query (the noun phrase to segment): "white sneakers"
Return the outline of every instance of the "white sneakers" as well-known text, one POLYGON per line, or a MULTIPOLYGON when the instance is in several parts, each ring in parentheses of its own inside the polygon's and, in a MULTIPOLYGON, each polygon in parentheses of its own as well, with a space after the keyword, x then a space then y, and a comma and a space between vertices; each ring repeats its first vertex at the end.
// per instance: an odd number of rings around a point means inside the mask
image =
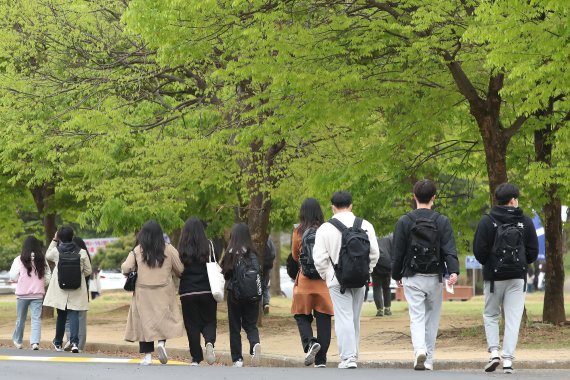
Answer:
POLYGON ((15 340, 13 340, 13 342, 14 346, 18 349, 22 349, 23 346, 22 343, 19 343, 15 340))
POLYGON ((260 365, 261 359, 261 347, 260 343, 256 343, 253 348, 253 351, 251 361, 251 365, 254 367, 256 367, 260 365))
POLYGON ((307 366, 314 364, 315 360, 315 358, 321 347, 321 345, 317 342, 312 341, 309 345, 309 347, 306 355, 304 361, 304 365, 307 366))
POLYGON ((506 374, 512 374, 514 371, 512 365, 512 360, 506 359, 504 359, 503 362, 503 372, 506 374))
POLYGON ((339 363, 338 368, 341 369, 353 369, 357 368, 357 365, 356 358, 348 358, 350 359, 343 360, 339 363))
POLYGON ((146 353, 142 361, 141 360, 140 365, 147 366, 152 364, 152 355, 150 353, 146 353))
POLYGON ((239 368, 243 367, 243 360, 241 359, 239 359, 233 363, 233 367, 235 367, 239 368))
POLYGON ((33 343, 31 346, 32 350, 39 350, 39 344, 37 343, 33 343))
POLYGON ((206 352, 205 356, 206 362, 210 365, 214 364, 215 362, 215 354, 213 344, 208 342, 207 344, 206 342, 206 352))
POLYGON ((161 364, 167 364, 168 360, 168 358, 166 350, 164 344, 164 342, 160 341, 157 348, 157 353, 161 364))
POLYGON ((416 353, 414 363, 414 370, 424 370, 426 369, 425 364, 427 357, 425 351, 419 349, 416 353))
POLYGON ((79 353, 79 351, 78 347, 76 343, 72 343, 71 346, 71 352, 74 353, 79 353))

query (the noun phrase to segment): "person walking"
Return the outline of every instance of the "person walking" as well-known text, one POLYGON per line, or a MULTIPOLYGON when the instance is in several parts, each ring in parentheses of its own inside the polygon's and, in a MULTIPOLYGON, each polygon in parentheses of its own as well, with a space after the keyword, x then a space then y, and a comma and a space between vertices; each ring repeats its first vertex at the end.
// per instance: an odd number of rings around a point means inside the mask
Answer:
POLYGON ((322 278, 325 279, 329 290, 333 305, 335 320, 335 330, 338 342, 340 361, 338 368, 357 368, 360 327, 360 318, 364 297, 364 286, 379 257, 379 251, 374 228, 369 222, 361 218, 357 218, 352 212, 352 195, 348 192, 340 191, 334 193, 331 198, 333 217, 317 229, 313 251, 314 266, 322 278), (347 287, 345 277, 348 272, 348 268, 337 271, 343 255, 350 259, 354 258, 353 253, 344 249, 341 256, 341 249, 346 242, 344 236, 350 235, 345 232, 349 229, 357 234, 358 246, 367 252, 358 252, 358 260, 352 260, 358 267, 356 272, 363 277, 358 279, 359 287, 347 287), (338 275, 344 276, 339 282, 338 275))
POLYGON ((504 313, 505 322, 502 357, 504 373, 512 373, 515 349, 517 344, 521 320, 524 308, 526 279, 528 267, 537 259, 539 247, 536 231, 531 219, 525 215, 519 205, 520 190, 514 185, 509 183, 503 183, 497 187, 494 194, 496 202, 489 214, 484 215, 479 222, 474 238, 473 247, 475 257, 483 266, 484 290, 485 301, 483 317, 490 360, 483 369, 487 372, 494 372, 500 364, 501 359, 498 352, 500 347, 499 324, 502 309, 504 313))
MULTIPOLYGON (((86 342, 87 326, 87 310, 78 311, 78 346, 79 352, 83 352, 85 347, 86 342)), ((71 351, 70 330, 70 316, 68 315, 65 328, 67 340, 66 344, 64 346, 64 351, 71 351)), ((74 236, 73 241, 79 248, 85 250, 89 259, 91 264, 91 257, 89 253, 88 249, 83 239, 77 236, 74 236)), ((86 277, 85 278, 87 285, 87 298, 89 302, 91 278, 94 274, 96 272, 92 270, 91 275, 86 277)))
POLYGON ((176 297, 176 287, 174 277, 179 278, 184 269, 177 250, 171 245, 165 243, 163 231, 158 222, 150 220, 146 222, 142 227, 137 236, 137 245, 129 254, 121 266, 122 274, 127 275, 131 272, 137 271, 137 279, 130 305, 125 334, 125 340, 129 342, 139 342, 139 351, 145 355, 140 365, 148 365, 152 363, 152 353, 155 347, 153 342, 158 341, 157 353, 161 363, 166 364, 168 360, 165 344, 166 340, 183 336, 184 330, 182 318, 176 297))
POLYGON ((440 317, 442 302, 442 276, 448 272, 450 286, 456 283, 459 272, 459 265, 453 232, 449 219, 443 215, 432 210, 436 196, 436 187, 434 182, 428 179, 417 181, 413 188, 413 195, 416 205, 416 209, 400 217, 396 225, 393 240, 392 278, 397 281, 399 287, 403 287, 408 306, 410 318, 410 328, 415 357, 414 362, 414 370, 433 370, 434 352, 440 317))
MULTIPOLYGON (((314 265, 306 271, 308 275, 303 274, 303 270, 299 270, 294 284, 291 311, 297 323, 303 349, 306 354, 304 364, 308 366, 314 364, 317 369, 326 367, 328 350, 331 338, 331 318, 334 313, 330 294, 325 281, 319 276, 314 265), (313 330, 311 325, 313 320, 316 320, 317 337, 313 336, 313 330), (310 272, 318 274, 312 277, 310 272)), ((295 228, 292 238, 292 258, 299 263, 301 255, 305 256, 312 255, 312 249, 310 236, 313 236, 312 244, 314 244, 314 233, 325 220, 319 203, 316 199, 308 198, 301 205, 299 216, 299 225, 295 228), (305 241, 305 247, 303 247, 303 237, 305 241)), ((304 258, 304 262, 309 260, 304 258)))
POLYGON ((215 255, 212 242, 207 239, 202 221, 192 216, 186 221, 182 231, 178 248, 181 262, 185 265, 181 277, 179 291, 185 328, 187 333, 191 358, 191 365, 197 365, 204 360, 200 334, 204 337, 207 363, 211 365, 215 363, 215 355, 214 348, 216 340, 216 323, 217 303, 212 295, 206 265, 209 260, 215 260, 215 255))
POLYGON ((33 350, 38 350, 41 337, 41 315, 43 299, 45 292, 45 288, 49 283, 51 276, 51 272, 49 267, 46 262, 41 241, 31 235, 24 240, 22 250, 20 255, 14 259, 9 272, 10 281, 17 282, 15 292, 16 297, 17 313, 16 325, 12 337, 13 342, 15 347, 19 349, 23 348, 23 337, 28 309, 31 309, 31 324, 30 345, 33 350))
POLYGON ((101 296, 102 289, 101 288, 101 273, 100 275, 101 269, 98 267, 96 267, 90 277, 89 282, 89 289, 91 297, 91 300, 95 300, 97 298, 101 296))
POLYGON ((242 345, 240 332, 243 327, 250 345, 251 366, 259 366, 261 359, 261 346, 257 322, 259 314, 259 302, 261 298, 261 270, 251 238, 249 229, 246 224, 240 223, 233 226, 230 235, 229 243, 225 254, 221 262, 222 272, 226 281, 228 293, 227 301, 231 356, 234 367, 243 367, 242 345))
POLYGON ((269 314, 270 292, 270 283, 271 271, 273 267, 276 255, 276 251, 275 246, 270 236, 269 235, 264 254, 263 266, 262 277, 262 288, 263 291, 262 300, 264 316, 265 315, 269 314))
POLYGON ((50 306, 57 309, 57 316, 55 337, 53 341, 53 345, 56 351, 62 351, 62 345, 67 317, 70 321, 70 332, 71 352, 79 353, 79 311, 88 311, 88 294, 86 278, 91 274, 92 268, 86 249, 79 248, 73 240, 74 232, 71 227, 63 226, 56 233, 46 253, 46 259, 55 263, 54 269, 44 301, 44 306, 50 306))
POLYGON ((377 317, 388 316, 392 315, 391 308, 391 291, 390 287, 391 277, 391 261, 392 251, 393 235, 391 232, 390 234, 378 240, 379 251, 380 253, 379 259, 371 274, 373 291, 373 296, 375 304, 377 310, 376 315, 377 317))

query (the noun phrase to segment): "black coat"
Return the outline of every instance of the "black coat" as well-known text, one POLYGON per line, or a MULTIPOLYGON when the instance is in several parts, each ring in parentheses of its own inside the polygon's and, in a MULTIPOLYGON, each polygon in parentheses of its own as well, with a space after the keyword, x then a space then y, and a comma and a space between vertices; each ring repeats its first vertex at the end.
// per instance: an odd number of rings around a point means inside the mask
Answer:
POLYGON ((390 275, 392 266, 392 253, 393 235, 392 233, 382 238, 377 238, 379 249, 379 253, 380 253, 378 261, 374 268, 373 272, 380 275, 390 275))
MULTIPOLYGON (((535 228, 531 219, 523 214, 522 209, 513 207, 503 206, 494 206, 489 213, 493 219, 499 223, 514 223, 523 222, 523 236, 527 263, 530 264, 537 260, 538 252, 538 240, 535 228)), ((486 264, 494 243, 496 229, 490 217, 484 214, 478 225, 474 238, 473 245, 473 249, 475 257, 483 266, 483 276, 485 281, 492 281, 492 276, 491 269, 486 264)), ((514 278, 525 278, 523 276, 514 278)))
MULTIPOLYGON (((410 277, 416 275, 407 264, 408 260, 407 256, 409 252, 410 236, 410 231, 414 224, 411 218, 404 214, 398 221, 396 225, 393 239, 392 274, 392 278, 397 281, 402 279, 402 277, 410 277)), ((442 262, 441 268, 447 268, 447 272, 459 274, 459 265, 453 232, 450 221, 446 216, 439 214, 436 220, 440 241, 440 258, 442 262)), ((429 218, 433 215, 434 211, 429 209, 417 209, 411 212, 417 217, 429 218)))

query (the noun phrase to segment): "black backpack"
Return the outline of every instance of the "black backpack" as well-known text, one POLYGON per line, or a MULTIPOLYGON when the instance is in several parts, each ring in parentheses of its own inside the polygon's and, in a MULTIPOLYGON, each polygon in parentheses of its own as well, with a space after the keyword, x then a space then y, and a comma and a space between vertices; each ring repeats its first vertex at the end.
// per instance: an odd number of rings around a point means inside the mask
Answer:
POLYGON ((432 274, 439 274, 443 273, 440 256, 440 240, 436 221, 440 214, 434 212, 432 216, 428 218, 419 217, 413 213, 406 214, 413 222, 410 231, 410 241, 408 255, 408 265, 413 273, 432 274))
POLYGON ((335 274, 341 287, 340 291, 343 295, 346 288, 360 288, 367 284, 369 279, 370 251, 370 243, 367 232, 362 229, 363 218, 356 218, 352 227, 348 228, 341 222, 337 219, 331 218, 328 222, 337 228, 342 234, 341 250, 340 248, 338 263, 335 265, 329 255, 329 259, 334 266, 335 274))
POLYGON ((526 285, 527 262, 523 234, 524 227, 522 222, 508 223, 500 224, 488 214, 496 230, 491 254, 486 264, 491 268, 492 279, 491 284, 491 292, 494 292, 494 281, 498 281, 519 278, 524 278, 526 285))
POLYGON ((59 259, 57 267, 58 269, 58 284, 61 289, 72 290, 80 288, 82 279, 81 263, 80 248, 78 247, 71 251, 63 251, 58 246, 59 255, 59 259))
POLYGON ((286 261, 286 270, 289 277, 293 280, 295 280, 300 268, 299 269, 299 264, 293 258, 292 253, 290 253, 287 258, 286 261))
POLYGON ((261 278, 259 265, 256 265, 252 259, 240 256, 235 268, 233 278, 233 290, 235 298, 241 301, 256 301, 260 299, 262 294, 261 278))
POLYGON ((321 279, 319 274, 314 265, 313 254, 313 247, 315 243, 316 228, 307 228, 304 232, 302 237, 301 246, 301 251, 299 257, 300 267, 302 272, 307 278, 314 279, 321 279))

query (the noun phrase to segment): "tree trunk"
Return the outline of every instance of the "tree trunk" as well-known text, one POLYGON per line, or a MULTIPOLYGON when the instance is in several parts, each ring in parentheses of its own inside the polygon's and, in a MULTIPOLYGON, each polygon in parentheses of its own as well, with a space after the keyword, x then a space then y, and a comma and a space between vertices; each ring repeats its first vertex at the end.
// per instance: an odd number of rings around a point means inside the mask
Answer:
MULTIPOLYGON (((42 223, 44 227, 44 231, 46 247, 50 244, 57 230, 56 221, 56 212, 50 210, 49 205, 49 201, 55 194, 55 188, 53 184, 44 184, 41 186, 35 187, 30 190, 37 208, 38 213, 42 219, 42 223)), ((52 307, 42 306, 42 318, 50 319, 54 317, 54 310, 52 307)), ((53 271, 54 263, 48 263, 53 271)))
POLYGON ((484 148, 489 185, 490 205, 495 204, 494 195, 495 189, 501 184, 508 181, 506 158, 508 143, 504 138, 498 127, 499 121, 489 116, 483 116, 477 119, 484 148))
POLYGON ((273 268, 271 275, 271 286, 270 291, 272 296, 281 296, 280 276, 281 256, 281 232, 273 232, 271 235, 276 251, 276 253, 273 268))
MULTIPOLYGON (((543 306, 543 322, 558 324, 566 321, 564 302, 564 275, 562 240, 561 201, 557 194, 558 187, 557 184, 548 184, 544 186, 547 197, 547 202, 544 206, 546 257, 546 263, 545 294, 543 306)), ((535 132, 535 152, 537 161, 545 164, 549 169, 552 165, 551 156, 553 147, 552 142, 553 140, 551 135, 555 132, 551 124, 544 128, 535 132)))

